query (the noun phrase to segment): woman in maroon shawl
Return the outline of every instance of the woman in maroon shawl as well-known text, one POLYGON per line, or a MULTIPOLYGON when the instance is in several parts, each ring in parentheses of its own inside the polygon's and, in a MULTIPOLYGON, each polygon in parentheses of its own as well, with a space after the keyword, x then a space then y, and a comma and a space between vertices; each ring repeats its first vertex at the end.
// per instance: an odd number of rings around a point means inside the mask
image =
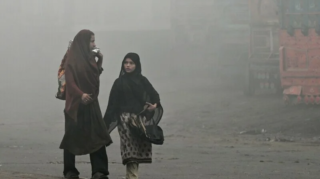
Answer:
POLYGON ((79 172, 75 166, 75 155, 81 155, 90 154, 90 158, 92 167, 92 179, 108 179, 108 160, 106 152, 106 146, 110 145, 112 142, 105 123, 103 119, 98 100, 99 90, 99 77, 102 71, 102 63, 103 57, 101 53, 95 54, 91 51, 95 46, 95 38, 94 33, 88 30, 82 30, 75 36, 69 52, 65 67, 66 89, 65 120, 65 134, 59 148, 64 149, 64 176, 67 178, 79 178, 79 172), (97 56, 98 61, 94 60, 97 56))

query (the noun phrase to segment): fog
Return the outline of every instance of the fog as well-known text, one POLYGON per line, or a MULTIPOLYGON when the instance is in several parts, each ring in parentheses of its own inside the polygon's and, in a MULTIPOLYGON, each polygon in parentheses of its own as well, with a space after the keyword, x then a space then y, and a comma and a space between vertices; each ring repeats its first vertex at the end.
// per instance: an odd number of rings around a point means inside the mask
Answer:
MULTIPOLYGON (((10 179, 16 172, 9 172, 10 177, 3 176, 3 171, 14 171, 62 176, 63 153, 59 146, 64 133, 64 101, 54 98, 58 88, 57 71, 70 41, 81 29, 89 29, 95 33, 96 44, 104 55, 103 67, 104 71, 100 78, 100 89, 99 100, 102 113, 105 112, 111 87, 114 81, 119 76, 121 61, 127 52, 136 52, 141 56, 142 73, 148 78, 159 93, 164 112, 160 125, 164 131, 165 144, 161 146, 153 145, 153 165, 143 165, 141 172, 142 178, 175 178, 180 179, 203 178, 243 178, 247 179, 266 178, 319 178, 318 149, 320 138, 319 125, 319 109, 310 105, 303 107, 295 107, 283 105, 282 94, 263 94, 265 87, 270 87, 269 92, 282 92, 283 88, 271 89, 280 81, 278 77, 279 43, 277 23, 281 24, 278 18, 276 1, 266 0, 251 0, 257 4, 249 7, 248 0, 57 0, 0 0, 0 100, 0 178, 10 179), (267 54, 267 59, 273 59, 272 73, 261 68, 248 74, 249 60, 260 60, 267 54), (257 93, 249 94, 252 86, 257 93), (255 29, 255 24, 257 20, 259 28, 255 29), (258 17, 250 14, 260 13, 258 17), (277 80, 273 83, 270 77, 277 80)), ((110 166, 111 178, 122 178, 126 171, 121 162, 119 134, 115 131, 110 134, 114 142, 107 150, 110 166)), ((91 173, 88 156, 77 157, 77 166, 83 176, 89 177, 91 173)), ((310 3, 309 8, 319 7, 309 1, 282 1, 288 3, 300 3, 291 7, 300 8, 302 2, 310 3)), ((295 39, 302 42, 310 36, 302 36, 295 39)), ((316 42, 320 37, 313 33, 311 38, 316 42)), ((306 62, 305 58, 295 60, 306 62)), ((293 43, 292 37, 288 42, 293 43)))
POLYGON ((13 123, 18 122, 63 120, 62 113, 64 102, 54 98, 58 87, 57 78, 57 71, 63 56, 67 48, 69 40, 73 39, 76 33, 82 29, 90 29, 96 34, 96 43, 104 55, 104 61, 103 66, 105 70, 101 78, 101 98, 102 110, 105 110, 108 95, 112 84, 119 73, 121 60, 127 52, 137 52, 141 57, 144 75, 154 79, 166 70, 157 67, 170 62, 167 55, 170 50, 170 3, 166 0, 161 1, 139 0, 135 1, 123 0, 98 0, 94 1, 78 0, 74 1, 57 0, 53 1, 49 0, 6 0, 1 1, 0 12, 1 16, 0 23, 2 24, 0 29, 2 45, 0 52, 1 56, 0 74, 1 88, 1 105, 0 109, 1 121, 13 123))
POLYGON ((204 75, 209 78, 220 76, 227 73, 231 78, 238 77, 241 72, 242 59, 246 58, 247 46, 247 27, 240 23, 232 24, 231 31, 220 27, 224 24, 231 23, 225 14, 230 11, 234 12, 240 20, 247 18, 247 9, 238 7, 221 8, 224 2, 216 1, 205 1, 197 3, 191 1, 151 0, 98 0, 94 1, 78 0, 57 0, 53 1, 47 0, 2 0, 0 8, 0 15, 2 48, 0 48, 1 60, 0 71, 1 89, 1 121, 10 121, 61 120, 64 101, 57 100, 54 96, 57 90, 57 71, 62 58, 66 50, 69 40, 73 39, 76 33, 82 29, 90 29, 96 34, 96 43, 104 55, 104 61, 103 66, 105 70, 101 78, 101 91, 100 98, 102 110, 105 109, 108 96, 112 83, 119 73, 121 60, 127 52, 136 52, 141 55, 143 73, 157 84, 157 80, 166 81, 167 88, 178 86, 188 83, 192 86, 192 80, 181 82, 191 76, 200 78, 204 75), (188 21, 193 23, 188 26, 188 21))
MULTIPOLYGON (((230 90, 235 89, 237 95, 241 89, 241 82, 243 71, 243 61, 247 53, 248 26, 243 25, 248 13, 247 9, 238 7, 221 8, 228 1, 212 0, 195 1, 185 0, 82 0, 1 0, 0 5, 1 42, 0 55, 0 92, 1 96, 0 115, 0 169, 54 175, 61 175, 62 162, 62 151, 58 149, 64 132, 64 102, 55 98, 58 86, 57 72, 70 40, 82 29, 89 29, 95 33, 96 44, 104 55, 103 72, 100 78, 100 93, 99 98, 102 114, 106 109, 110 90, 113 82, 119 76, 121 61, 127 52, 136 52, 141 56, 142 72, 151 82, 160 94, 162 104, 165 112, 160 125, 165 130, 166 146, 160 150, 164 150, 166 161, 170 160, 175 163, 169 165, 160 163, 163 157, 159 148, 155 147, 155 163, 160 164, 159 176, 171 171, 170 176, 178 176, 170 166, 179 165, 183 168, 186 163, 191 165, 198 156, 204 160, 211 160, 200 152, 200 156, 189 155, 193 149, 185 145, 190 143, 199 146, 196 136, 203 139, 210 132, 224 133, 224 129, 228 128, 233 131, 235 125, 232 119, 230 125, 222 123, 226 117, 214 114, 224 114, 226 99, 231 100, 230 90), (240 17, 240 22, 234 23, 227 18, 226 13, 235 11, 234 17, 240 17), (217 128, 214 130, 207 130, 211 125, 217 128), (221 82, 227 86, 224 90, 221 82), (175 159, 180 156, 182 161, 175 159)), ((120 158, 118 134, 113 131, 114 144, 107 148, 113 175, 121 176, 122 166, 118 165, 120 158)), ((85 176, 90 176, 88 163, 78 162, 81 171, 86 171, 85 176)), ((200 166, 204 171, 203 175, 211 171, 211 165, 200 166)), ((185 172, 193 172, 194 165, 191 169, 185 172)), ((234 111, 240 110, 236 106, 234 111)), ((185 175, 178 175, 184 179, 185 175)), ((150 173, 155 170, 146 170, 150 173)), ((189 176, 194 178, 194 173, 189 176)))
POLYGON ((101 48, 105 58, 102 66, 106 69, 101 77, 101 93, 100 97, 103 111, 104 110, 108 95, 108 91, 119 72, 121 60, 126 53, 132 51, 140 54, 142 61, 143 73, 152 80, 167 79, 167 86, 177 85, 177 82, 190 76, 212 75, 211 72, 234 73, 236 66, 228 64, 230 60, 224 60, 222 65, 229 65, 230 69, 217 67, 220 62, 212 59, 234 58, 238 61, 244 57, 243 52, 246 52, 246 45, 240 45, 241 49, 240 55, 223 46, 221 39, 234 39, 240 43, 234 45, 238 47, 243 41, 238 37, 245 38, 243 29, 230 32, 215 26, 228 22, 219 6, 214 6, 214 1, 203 1, 202 5, 191 1, 184 4, 179 1, 174 5, 168 0, 98 0, 94 1, 78 0, 57 0, 53 1, 47 0, 2 0, 0 8, 0 15, 2 48, 0 48, 1 59, 0 72, 1 88, 1 121, 61 120, 62 116, 63 102, 54 98, 57 88, 57 69, 69 42, 80 29, 91 29, 96 35, 96 45, 101 48), (179 30, 179 25, 186 22, 179 17, 186 17, 185 12, 190 12, 194 22, 198 22, 193 35, 187 30, 179 30), (195 45, 187 46, 186 35, 195 45), (217 56, 219 51, 230 56, 217 56), (180 12, 176 8, 187 9, 180 12), (180 41, 176 40, 182 35, 184 35, 180 41))

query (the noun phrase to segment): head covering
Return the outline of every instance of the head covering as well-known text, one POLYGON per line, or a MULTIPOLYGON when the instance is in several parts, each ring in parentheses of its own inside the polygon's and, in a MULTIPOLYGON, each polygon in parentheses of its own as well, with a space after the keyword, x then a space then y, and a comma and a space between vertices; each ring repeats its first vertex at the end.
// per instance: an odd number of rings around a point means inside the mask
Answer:
POLYGON ((71 56, 74 55, 78 58, 80 58, 76 60, 88 60, 89 57, 93 55, 92 54, 90 48, 90 44, 91 38, 94 34, 92 31, 88 30, 81 30, 75 37, 71 45, 70 49, 71 53, 70 54, 71 56))
POLYGON ((149 113, 147 117, 152 120, 154 124, 158 124, 161 119, 163 112, 163 110, 160 102, 160 98, 158 93, 153 87, 146 77, 145 77, 140 73, 142 72, 140 58, 138 54, 131 52, 124 56, 124 58, 121 64, 121 68, 119 77, 114 83, 111 90, 109 98, 108 106, 105 114, 104 119, 106 123, 109 128, 110 133, 116 126, 121 113, 124 112, 133 113, 139 115, 143 111, 147 101, 148 102, 153 104, 157 103, 157 109, 151 113, 149 113), (136 67, 133 72, 127 73, 124 68, 124 63, 127 58, 131 59, 135 63, 136 67))
POLYGON ((99 77, 100 73, 97 65, 93 55, 90 49, 90 41, 94 33, 89 30, 81 30, 75 37, 71 46, 66 63, 65 71, 66 85, 66 100, 65 113, 69 115, 72 119, 76 120, 77 116, 78 108, 81 102, 81 98, 84 93, 91 94, 93 99, 96 99, 99 93, 99 77))
POLYGON ((128 112, 132 112, 137 114, 143 110, 144 105, 146 105, 147 100, 146 102, 145 96, 146 90, 143 83, 143 77, 141 73, 141 64, 139 55, 131 52, 126 55, 123 60, 122 63, 119 77, 121 85, 122 91, 123 91, 125 100, 127 104, 128 112), (129 58, 135 63, 135 69, 133 72, 127 73, 124 68, 125 60, 129 58))
POLYGON ((136 53, 131 52, 126 55, 125 56, 122 62, 121 70, 120 73, 119 77, 121 77, 123 75, 137 76, 142 75, 141 72, 142 72, 140 58, 138 54, 136 53), (136 67, 134 71, 130 73, 126 73, 125 69, 124 68, 125 60, 129 58, 135 63, 136 67))

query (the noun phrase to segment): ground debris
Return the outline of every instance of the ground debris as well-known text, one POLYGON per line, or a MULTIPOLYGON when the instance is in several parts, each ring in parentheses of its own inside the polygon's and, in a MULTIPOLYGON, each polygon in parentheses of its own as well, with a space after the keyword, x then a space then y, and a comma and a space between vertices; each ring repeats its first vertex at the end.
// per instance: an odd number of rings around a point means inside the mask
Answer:
POLYGON ((261 129, 261 130, 254 129, 254 130, 241 131, 240 134, 243 135, 241 134, 254 135, 263 134, 267 132, 265 129, 261 129))
POLYGON ((273 139, 269 141, 274 142, 294 142, 294 140, 293 139, 289 139, 282 137, 276 137, 273 139))

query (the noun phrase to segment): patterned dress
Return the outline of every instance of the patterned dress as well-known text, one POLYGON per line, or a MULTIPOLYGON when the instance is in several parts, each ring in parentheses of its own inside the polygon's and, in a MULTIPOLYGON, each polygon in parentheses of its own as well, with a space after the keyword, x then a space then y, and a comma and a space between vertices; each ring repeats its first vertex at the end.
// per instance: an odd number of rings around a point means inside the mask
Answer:
POLYGON ((146 122, 146 118, 141 116, 138 116, 134 114, 126 113, 122 113, 120 116, 120 120, 118 123, 118 129, 120 137, 120 145, 122 160, 122 161, 125 166, 128 162, 147 163, 151 163, 152 161, 152 144, 149 142, 141 138, 135 137, 137 136, 132 135, 132 131, 130 131, 130 128, 128 124, 130 119, 130 117, 135 118, 139 117, 141 121, 142 121, 146 122))

